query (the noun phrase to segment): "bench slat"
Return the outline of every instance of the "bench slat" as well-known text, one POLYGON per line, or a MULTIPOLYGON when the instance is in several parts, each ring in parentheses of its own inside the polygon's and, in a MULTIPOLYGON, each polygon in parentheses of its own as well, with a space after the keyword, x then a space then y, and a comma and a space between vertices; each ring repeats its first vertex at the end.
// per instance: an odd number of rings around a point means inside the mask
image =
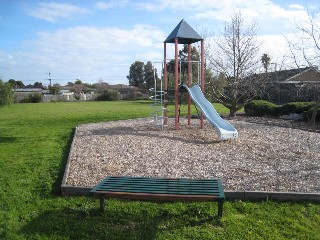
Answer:
POLYGON ((170 179, 158 178, 136 177, 115 177, 111 176, 106 178, 96 187, 91 190, 92 193, 107 192, 149 193, 152 194, 170 194, 193 195, 211 195, 219 197, 224 198, 224 194, 221 182, 216 179, 170 179))
POLYGON ((100 198, 100 207, 101 211, 104 211, 104 198, 120 198, 138 200, 153 200, 176 201, 218 201, 218 214, 220 218, 222 215, 222 206, 225 198, 222 183, 219 179, 173 179, 159 178, 137 177, 125 177, 109 176, 102 181, 95 187, 90 192, 92 195, 100 198))

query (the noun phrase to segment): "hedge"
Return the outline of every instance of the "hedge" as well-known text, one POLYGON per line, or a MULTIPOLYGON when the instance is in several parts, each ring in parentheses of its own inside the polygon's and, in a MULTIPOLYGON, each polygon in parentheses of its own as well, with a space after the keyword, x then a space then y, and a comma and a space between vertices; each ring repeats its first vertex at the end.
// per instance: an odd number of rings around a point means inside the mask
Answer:
POLYGON ((300 114, 308 110, 314 106, 314 102, 291 102, 278 107, 277 110, 278 115, 288 115, 292 113, 295 113, 300 114))
POLYGON ((271 116, 276 115, 276 110, 278 106, 277 105, 265 100, 252 100, 244 105, 244 110, 247 115, 252 116, 256 116, 273 115, 271 116))
MULTIPOLYGON (((305 120, 310 120, 312 115, 313 107, 315 103, 313 102, 293 102, 282 105, 279 106, 268 101, 262 100, 253 100, 245 104, 244 109, 245 113, 250 116, 277 116, 293 114, 294 113, 299 114, 303 114, 305 120)), ((318 110, 316 121, 319 121, 320 116, 320 110, 318 110)))

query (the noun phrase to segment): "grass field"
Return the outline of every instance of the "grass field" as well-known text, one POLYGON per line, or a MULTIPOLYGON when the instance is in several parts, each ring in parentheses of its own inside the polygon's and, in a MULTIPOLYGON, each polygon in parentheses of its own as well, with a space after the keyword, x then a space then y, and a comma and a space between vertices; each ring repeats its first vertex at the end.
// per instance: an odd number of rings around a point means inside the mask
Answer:
MULTIPOLYGON (((142 101, 135 102, 102 102, 18 104, 8 107, 0 108, 0 239, 145 239, 320 239, 320 204, 310 203, 284 203, 268 201, 262 202, 226 202, 224 206, 224 216, 220 222, 216 217, 217 208, 216 203, 163 203, 122 201, 112 200, 107 203, 107 213, 103 216, 99 215, 98 200, 86 197, 60 197, 60 186, 75 127, 79 124, 149 116, 150 109, 148 102, 142 101)), ((216 105, 218 111, 226 113, 226 109, 220 105, 216 105)))

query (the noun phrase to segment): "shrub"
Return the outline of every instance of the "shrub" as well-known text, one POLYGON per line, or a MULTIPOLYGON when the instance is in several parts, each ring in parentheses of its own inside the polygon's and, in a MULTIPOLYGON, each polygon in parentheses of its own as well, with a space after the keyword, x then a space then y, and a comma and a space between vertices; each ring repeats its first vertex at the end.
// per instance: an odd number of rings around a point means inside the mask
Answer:
POLYGON ((315 104, 312 102, 291 102, 278 107, 277 112, 278 115, 288 115, 294 113, 300 114, 304 112, 305 111, 309 110, 315 104))
POLYGON ((24 103, 38 103, 42 101, 43 99, 42 94, 38 93, 33 93, 35 94, 31 94, 29 95, 20 102, 24 103))
POLYGON ((129 92, 127 92, 129 93, 123 96, 123 100, 133 101, 134 100, 141 100, 143 98, 143 94, 140 92, 133 90, 129 92))
POLYGON ((244 105, 244 110, 247 115, 252 116, 275 115, 276 115, 276 110, 278 106, 268 101, 262 100, 252 100, 244 105))
MULTIPOLYGON (((313 106, 312 108, 310 108, 306 111, 303 112, 303 116, 305 121, 309 121, 311 120, 314 108, 313 106)), ((317 111, 316 120, 314 121, 319 122, 320 122, 320 108, 319 107, 317 111)))
POLYGON ((103 93, 95 98, 95 101, 114 101, 119 100, 119 96, 118 92, 111 90, 105 90, 103 93))
POLYGON ((11 84, 8 81, 7 83, 3 82, 0 78, 0 106, 9 105, 13 103, 14 99, 14 95, 11 84))

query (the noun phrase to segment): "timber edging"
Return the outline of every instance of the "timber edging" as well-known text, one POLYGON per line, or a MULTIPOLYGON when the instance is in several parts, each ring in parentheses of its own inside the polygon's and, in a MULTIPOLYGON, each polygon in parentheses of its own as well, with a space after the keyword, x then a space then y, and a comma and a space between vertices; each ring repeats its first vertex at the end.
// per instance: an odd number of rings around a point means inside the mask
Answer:
MULTIPOLYGON (((260 191, 224 191, 226 200, 231 200, 254 201, 261 201, 268 200, 283 201, 287 201, 306 202, 304 201, 319 202, 320 204, 320 193, 315 193, 293 192, 282 192, 260 191)), ((92 188, 90 187, 78 187, 65 185, 61 185, 61 191, 63 196, 89 196, 89 193, 92 188)))

